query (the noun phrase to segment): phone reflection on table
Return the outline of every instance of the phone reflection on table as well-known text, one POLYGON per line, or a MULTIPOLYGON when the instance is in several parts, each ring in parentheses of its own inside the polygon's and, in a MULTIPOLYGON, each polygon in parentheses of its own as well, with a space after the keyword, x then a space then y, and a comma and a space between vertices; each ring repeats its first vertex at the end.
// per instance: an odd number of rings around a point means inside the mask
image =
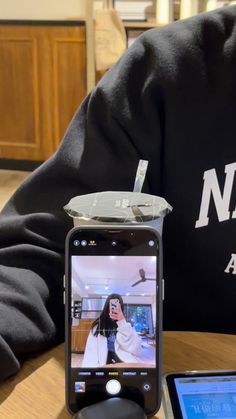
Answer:
POLYGON ((156 340, 155 336, 156 324, 156 295, 157 285, 156 281, 157 267, 157 256, 89 256, 72 256, 72 285, 71 364, 71 368, 104 368, 108 367, 121 368, 131 367, 138 368, 155 368, 156 364, 155 360, 156 340))

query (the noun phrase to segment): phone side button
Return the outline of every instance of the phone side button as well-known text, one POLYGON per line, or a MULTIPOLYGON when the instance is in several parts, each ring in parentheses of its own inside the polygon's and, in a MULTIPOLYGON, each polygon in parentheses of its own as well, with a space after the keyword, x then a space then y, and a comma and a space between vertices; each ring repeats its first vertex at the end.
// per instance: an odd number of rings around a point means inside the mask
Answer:
POLYGON ((65 273, 63 276, 63 287, 65 290, 65 273))
POLYGON ((164 302, 165 294, 165 282, 163 278, 162 280, 162 299, 164 302))
POLYGON ((63 303, 65 306, 65 289, 63 292, 63 303))

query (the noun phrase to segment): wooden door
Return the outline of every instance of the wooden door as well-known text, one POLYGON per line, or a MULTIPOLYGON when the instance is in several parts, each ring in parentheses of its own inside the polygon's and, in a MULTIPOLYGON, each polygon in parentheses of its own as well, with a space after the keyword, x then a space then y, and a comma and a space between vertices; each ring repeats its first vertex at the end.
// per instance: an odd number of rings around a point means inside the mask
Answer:
POLYGON ((86 64, 85 27, 78 22, 70 22, 66 24, 56 22, 52 24, 0 24, 0 158, 31 160, 45 160, 55 151, 75 111, 86 94, 86 64))

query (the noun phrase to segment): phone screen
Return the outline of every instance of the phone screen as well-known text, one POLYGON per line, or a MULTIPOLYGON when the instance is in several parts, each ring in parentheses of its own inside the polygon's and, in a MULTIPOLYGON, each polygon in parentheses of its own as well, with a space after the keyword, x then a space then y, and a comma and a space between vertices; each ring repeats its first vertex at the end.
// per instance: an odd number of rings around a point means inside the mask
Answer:
POLYGON ((149 416, 159 407, 160 397, 160 352, 161 348, 160 335, 162 324, 161 318, 160 243, 159 238, 153 230, 134 228, 94 229, 76 229, 70 236, 68 247, 66 300, 67 314, 67 399, 69 410, 75 412, 87 405, 112 397, 124 397, 135 401, 143 407, 149 416))
POLYGON ((185 419, 208 419, 212 418, 217 419, 236 418, 236 373, 227 373, 221 374, 217 372, 213 374, 199 374, 188 376, 178 376, 173 378, 172 385, 169 381, 172 397, 172 404, 174 413, 174 417, 185 419))

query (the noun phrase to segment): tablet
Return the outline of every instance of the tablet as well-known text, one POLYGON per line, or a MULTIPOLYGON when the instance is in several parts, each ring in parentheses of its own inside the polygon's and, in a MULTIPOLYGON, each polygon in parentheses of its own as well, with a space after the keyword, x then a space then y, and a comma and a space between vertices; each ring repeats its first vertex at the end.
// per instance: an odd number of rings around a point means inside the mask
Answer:
POLYGON ((236 418, 236 371, 226 371, 219 370, 217 371, 190 371, 175 373, 171 373, 166 375, 163 380, 163 406, 166 419, 223 419, 236 418))

